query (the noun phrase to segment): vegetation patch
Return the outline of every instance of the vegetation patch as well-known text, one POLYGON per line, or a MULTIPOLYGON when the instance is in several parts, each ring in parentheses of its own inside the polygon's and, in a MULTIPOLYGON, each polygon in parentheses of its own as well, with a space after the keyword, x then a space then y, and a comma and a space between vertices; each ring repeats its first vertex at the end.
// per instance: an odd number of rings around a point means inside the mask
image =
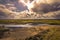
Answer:
POLYGON ((59 30, 60 27, 53 27, 52 28, 45 30, 39 33, 38 34, 25 39, 26 40, 60 40, 60 33, 59 35, 60 31, 60 28, 59 30))

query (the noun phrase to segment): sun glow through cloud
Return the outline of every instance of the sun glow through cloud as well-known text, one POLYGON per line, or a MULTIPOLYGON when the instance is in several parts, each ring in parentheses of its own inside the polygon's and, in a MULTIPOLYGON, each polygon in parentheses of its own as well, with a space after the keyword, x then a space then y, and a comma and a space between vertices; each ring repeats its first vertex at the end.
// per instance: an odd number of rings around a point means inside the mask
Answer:
POLYGON ((32 19, 37 18, 38 19, 39 18, 40 19, 41 18, 41 19, 48 18, 49 20, 51 18, 53 19, 53 18, 60 18, 59 16, 60 16, 59 14, 60 14, 60 1, 57 0, 57 1, 54 1, 54 0, 18 0, 13 2, 11 1, 11 2, 10 1, 6 3, 5 5, 1 3, 0 6, 1 13, 0 13, 0 19, 3 19, 6 18, 6 19, 11 18, 11 19, 32 18, 32 19), (51 1, 51 2, 50 2, 51 1), (10 3, 9 2, 10 2, 10 3), (58 6, 57 6, 58 5, 58 6), (46 12, 45 12, 46 11, 46 12))
POLYGON ((34 7, 34 2, 36 1, 32 1, 32 2, 29 0, 27 1, 23 0, 19 0, 19 2, 22 2, 24 6, 27 6, 28 10, 29 10, 34 7))

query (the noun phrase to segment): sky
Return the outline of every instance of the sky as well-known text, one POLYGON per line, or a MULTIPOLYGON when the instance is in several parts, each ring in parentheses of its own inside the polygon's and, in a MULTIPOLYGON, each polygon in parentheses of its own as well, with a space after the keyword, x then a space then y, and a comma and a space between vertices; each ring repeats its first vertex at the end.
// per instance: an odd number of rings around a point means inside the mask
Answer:
POLYGON ((22 19, 26 18, 31 19, 29 18, 36 19, 34 18, 39 19, 60 19, 60 0, 55 1, 57 0, 0 0, 0 19, 19 19, 24 18, 22 19))

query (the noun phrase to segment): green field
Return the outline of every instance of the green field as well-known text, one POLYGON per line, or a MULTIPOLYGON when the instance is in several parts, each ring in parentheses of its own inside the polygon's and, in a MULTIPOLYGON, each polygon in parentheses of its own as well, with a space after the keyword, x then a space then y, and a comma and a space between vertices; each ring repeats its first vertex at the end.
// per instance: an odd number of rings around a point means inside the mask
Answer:
POLYGON ((48 24, 54 24, 52 25, 56 24, 54 25, 60 25, 60 20, 56 19, 55 20, 53 19, 3 19, 5 20, 1 19, 0 22, 0 24, 20 24, 31 23, 35 23, 48 24))

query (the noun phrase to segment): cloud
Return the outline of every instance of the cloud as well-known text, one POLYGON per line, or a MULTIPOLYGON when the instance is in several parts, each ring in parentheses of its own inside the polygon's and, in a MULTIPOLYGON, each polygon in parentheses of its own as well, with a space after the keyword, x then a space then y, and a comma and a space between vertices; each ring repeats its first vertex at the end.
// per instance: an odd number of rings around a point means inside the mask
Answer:
POLYGON ((23 18, 28 19, 36 19, 34 18, 39 19, 60 19, 60 6, 59 2, 57 3, 52 3, 54 4, 48 3, 47 5, 47 2, 43 1, 42 0, 40 4, 40 0, 34 0, 36 1, 32 0, 30 4, 28 5, 29 9, 29 11, 31 11, 33 12, 28 12, 28 10, 25 9, 27 9, 26 6, 25 7, 22 3, 18 2, 17 4, 17 2, 10 4, 12 3, 8 3, 4 5, 5 4, 0 4, 0 19, 25 19, 23 18), (18 9, 20 11, 17 11, 18 9), (14 11, 12 11, 13 9, 14 11), (30 6, 31 6, 31 7, 30 8, 30 6), (10 11, 10 9, 11 9, 11 10, 10 11), (15 11, 15 10, 16 10, 16 11, 15 11))
POLYGON ((23 0, 26 4, 27 8, 28 6, 29 11, 36 12, 41 12, 39 11, 44 12, 46 12, 44 13, 48 12, 60 10, 60 7, 58 9, 58 5, 59 7, 60 5, 60 0, 55 1, 57 0, 35 0, 31 1, 31 0, 27 1, 27 4, 25 1, 26 0, 23 0), (30 1, 32 2, 28 3, 30 1))
POLYGON ((9 10, 5 8, 6 9, 2 9, 2 11, 0 8, 1 12, 0 13, 2 12, 2 14, 0 15, 0 19, 60 19, 60 10, 58 11, 45 13, 34 13, 36 12, 30 13, 26 10, 27 11, 18 12, 14 12, 9 10))

